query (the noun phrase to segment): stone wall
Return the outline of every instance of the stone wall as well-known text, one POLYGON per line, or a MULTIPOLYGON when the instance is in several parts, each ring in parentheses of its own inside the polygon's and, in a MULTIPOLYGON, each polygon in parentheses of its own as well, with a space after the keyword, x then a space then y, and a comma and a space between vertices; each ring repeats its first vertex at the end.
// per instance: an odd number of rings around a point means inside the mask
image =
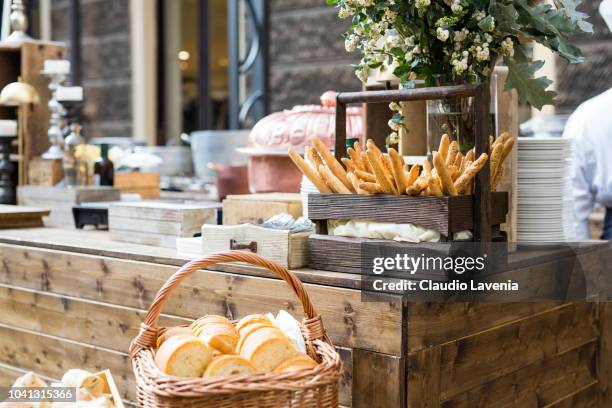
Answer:
POLYGON ((327 90, 346 91, 359 90, 361 86, 350 65, 358 61, 358 56, 348 54, 344 48, 344 42, 341 36, 348 26, 348 21, 342 21, 337 18, 335 8, 325 4, 325 0, 269 0, 270 11, 270 111, 276 111, 300 104, 318 104, 320 95, 327 90))
POLYGON ((586 61, 577 65, 570 65, 559 57, 557 61, 557 74, 559 98, 557 109, 559 113, 570 113, 581 103, 592 97, 597 95, 612 87, 612 35, 598 11, 600 0, 585 0, 579 9, 585 12, 591 16, 589 20, 594 26, 594 34, 577 36, 573 42, 583 51, 586 61))
MULTIPOLYGON (((81 0, 81 50, 82 66, 81 71, 82 85, 85 91, 85 131, 88 138, 96 137, 119 136, 128 137, 132 135, 130 46, 130 27, 129 0, 81 0)), ((52 36, 54 40, 68 41, 68 2, 64 0, 52 0, 52 36)))

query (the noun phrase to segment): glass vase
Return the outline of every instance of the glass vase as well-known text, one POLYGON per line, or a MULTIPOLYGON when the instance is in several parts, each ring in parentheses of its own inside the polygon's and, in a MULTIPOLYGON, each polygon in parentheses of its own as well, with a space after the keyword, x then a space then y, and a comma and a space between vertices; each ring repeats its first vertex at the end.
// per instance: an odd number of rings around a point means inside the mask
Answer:
POLYGON ((441 138, 444 134, 448 135, 451 141, 457 141, 459 145, 459 151, 465 153, 474 146, 475 114, 473 101, 473 97, 454 99, 430 100, 427 101, 427 152, 430 157, 432 152, 438 149, 441 138))

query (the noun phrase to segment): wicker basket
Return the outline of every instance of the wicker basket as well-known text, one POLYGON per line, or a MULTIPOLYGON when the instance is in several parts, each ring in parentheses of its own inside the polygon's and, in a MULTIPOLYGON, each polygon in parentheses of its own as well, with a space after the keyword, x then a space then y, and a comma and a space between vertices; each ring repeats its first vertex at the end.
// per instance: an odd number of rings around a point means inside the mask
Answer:
POLYGON ((320 316, 316 311, 301 281, 293 274, 278 264, 251 253, 235 251, 216 254, 186 264, 171 277, 158 292, 136 337, 130 346, 130 352, 137 384, 139 406, 150 408, 155 407, 189 408, 194 407, 234 408, 295 407, 338 407, 338 383, 341 367, 339 356, 326 333, 320 316), (301 325, 308 354, 320 363, 315 369, 282 373, 266 373, 228 377, 208 378, 181 378, 169 376, 160 371, 154 363, 154 348, 157 338, 165 329, 157 327, 159 315, 172 290, 195 271, 225 262, 243 262, 263 267, 275 273, 288 284, 302 303, 305 317, 301 325))

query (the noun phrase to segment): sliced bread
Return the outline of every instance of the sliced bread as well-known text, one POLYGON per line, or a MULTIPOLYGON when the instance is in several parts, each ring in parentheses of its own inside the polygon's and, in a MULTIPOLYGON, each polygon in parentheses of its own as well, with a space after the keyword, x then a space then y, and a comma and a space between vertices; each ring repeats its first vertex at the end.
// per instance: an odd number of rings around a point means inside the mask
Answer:
POLYGON ((200 339, 192 335, 177 335, 170 338, 161 345, 155 356, 155 363, 161 371, 169 375, 181 377, 201 377, 212 358, 212 352, 208 345, 200 339))
POLYGON ((310 357, 302 353, 300 353, 284 361, 275 368, 274 371, 276 373, 284 372, 295 371, 314 368, 318 365, 317 362, 310 357))
POLYGON ((237 355, 223 355, 216 358, 208 365, 203 377, 230 376, 256 373, 256 368, 247 360, 237 355))
POLYGON ((293 344, 279 329, 270 327, 268 328, 261 328, 250 335, 243 344, 240 353, 240 355, 250 361, 256 368, 258 372, 270 372, 284 361, 294 356, 297 352, 293 344))

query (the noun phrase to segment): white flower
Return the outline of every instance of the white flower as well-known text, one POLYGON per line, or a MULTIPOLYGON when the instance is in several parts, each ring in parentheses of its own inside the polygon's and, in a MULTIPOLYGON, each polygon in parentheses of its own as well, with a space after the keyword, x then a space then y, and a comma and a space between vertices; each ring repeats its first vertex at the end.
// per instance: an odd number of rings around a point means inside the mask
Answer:
POLYGON ((355 51, 359 42, 359 38, 355 35, 349 35, 345 40, 345 48, 347 52, 351 52, 355 51))
POLYGON ((401 125, 395 122, 392 119, 388 121, 388 125, 392 130, 396 132, 400 130, 401 126, 401 125))
POLYGON ((415 3, 416 8, 420 10, 422 10, 429 6, 431 4, 431 0, 416 0, 415 3))
POLYGON ((454 0, 451 5, 451 9, 454 14, 460 14, 463 10, 463 8, 459 0, 454 0))
POLYGON ((450 34, 448 30, 441 27, 438 27, 436 31, 437 37, 440 41, 444 42, 448 39, 450 34))
POLYGON ((394 23, 397 17, 397 12, 394 11, 388 8, 385 9, 385 14, 389 22, 394 23))
POLYGON ((475 20, 480 21, 486 17, 486 13, 484 11, 480 11, 476 13, 473 16, 475 20))
POLYGON ((512 57, 514 54, 514 44, 511 38, 507 36, 501 43, 501 53, 506 56, 512 57))
POLYGON ((390 35, 386 38, 384 47, 386 51, 389 51, 393 49, 401 46, 401 39, 399 36, 395 35, 390 35))
POLYGON ((401 109, 400 105, 396 102, 391 102, 389 105, 389 109, 393 111, 400 111, 401 109))
POLYGON ((348 18, 349 17, 355 14, 355 9, 351 8, 343 7, 339 9, 338 16, 338 17, 342 19, 348 18))
POLYGON ((361 67, 357 69, 356 69, 355 73, 358 78, 360 81, 365 83, 367 81, 368 77, 368 68, 364 66, 361 67))
POLYGON ((489 49, 490 48, 486 47, 477 46, 476 48, 475 57, 477 61, 481 62, 485 61, 489 59, 489 49))

